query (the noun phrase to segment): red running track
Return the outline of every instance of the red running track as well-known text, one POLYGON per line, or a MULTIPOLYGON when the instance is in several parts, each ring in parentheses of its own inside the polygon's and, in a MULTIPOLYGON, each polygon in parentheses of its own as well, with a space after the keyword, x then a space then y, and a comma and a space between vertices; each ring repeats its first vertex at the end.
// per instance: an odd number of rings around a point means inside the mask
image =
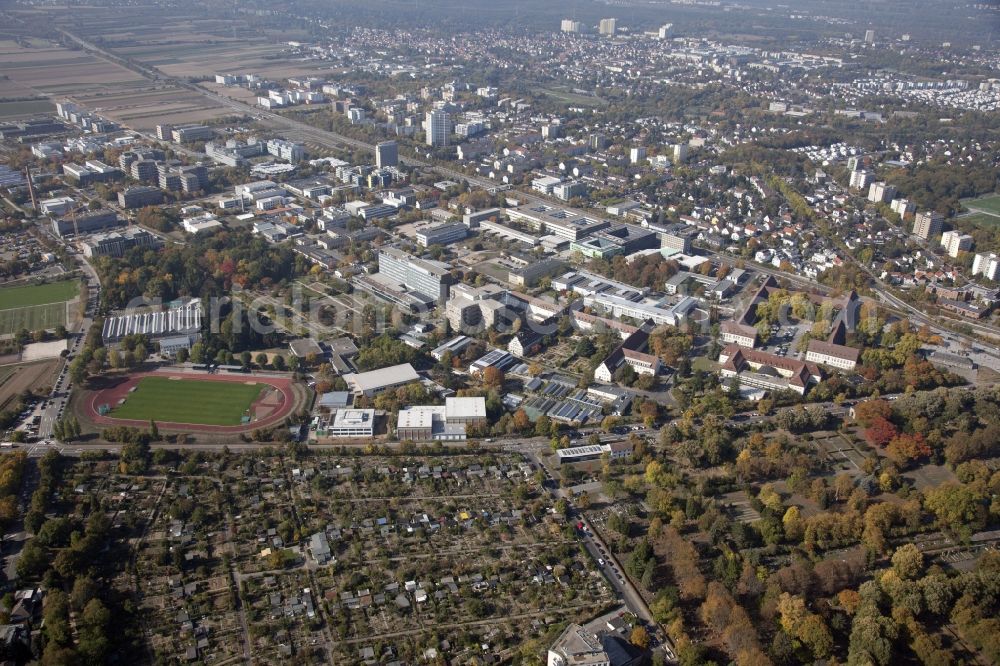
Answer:
MULTIPOLYGON (((286 378, 246 374, 213 374, 193 372, 161 371, 126 375, 122 382, 113 387, 94 391, 84 402, 87 419, 100 426, 123 426, 144 427, 148 426, 148 421, 116 418, 110 415, 100 415, 97 405, 116 405, 144 377, 150 376, 165 377, 175 377, 189 380, 245 383, 249 381, 266 384, 278 390, 281 395, 281 403, 275 407, 274 411, 262 419, 245 424, 230 426, 180 423, 156 420, 157 426, 169 430, 181 430, 193 432, 234 434, 271 426, 282 421, 291 413, 294 406, 294 398, 291 387, 293 380, 286 378)), ((252 405, 261 405, 259 400, 252 405)))

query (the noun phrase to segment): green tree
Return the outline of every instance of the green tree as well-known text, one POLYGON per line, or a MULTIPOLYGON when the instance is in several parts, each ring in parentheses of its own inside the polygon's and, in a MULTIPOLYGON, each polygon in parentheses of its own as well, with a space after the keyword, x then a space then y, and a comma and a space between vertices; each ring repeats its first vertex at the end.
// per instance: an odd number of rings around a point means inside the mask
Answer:
POLYGON ((110 641, 107 635, 111 614, 101 601, 97 599, 91 599, 84 608, 79 621, 79 632, 78 651, 87 663, 104 664, 110 649, 110 641))
POLYGON ((192 345, 190 352, 190 359, 193 364, 201 364, 205 362, 204 356, 205 354, 204 346, 201 342, 197 342, 192 345))

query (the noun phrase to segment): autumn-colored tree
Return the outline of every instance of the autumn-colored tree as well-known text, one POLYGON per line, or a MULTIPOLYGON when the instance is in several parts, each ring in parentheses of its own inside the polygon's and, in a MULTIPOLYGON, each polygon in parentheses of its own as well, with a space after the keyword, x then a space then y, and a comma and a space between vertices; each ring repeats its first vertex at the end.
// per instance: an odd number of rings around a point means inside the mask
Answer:
POLYGON ((644 627, 636 625, 633 629, 630 635, 629 642, 634 645, 642 649, 648 649, 651 642, 650 636, 644 627))
POLYGON ((935 514, 941 527, 957 532, 966 533, 973 530, 983 529, 986 519, 986 498, 972 487, 955 482, 948 482, 928 491, 925 500, 925 507, 935 514))
POLYGON ((504 375, 503 371, 496 367, 490 366, 483 371, 483 380, 486 385, 492 387, 496 387, 498 388, 502 386, 504 382, 504 375))
POLYGON ((791 506, 786 511, 782 519, 782 522, 786 538, 793 542, 797 542, 801 540, 804 532, 804 526, 800 511, 797 506, 791 506))
POLYGON ((861 603, 861 597, 857 591, 850 589, 845 589, 838 593, 837 598, 840 605, 848 615, 853 615, 861 603))
POLYGON ((531 427, 531 422, 526 412, 522 409, 519 409, 514 413, 512 423, 516 431, 521 432, 525 431, 531 427))
POLYGON ((884 447, 898 435, 898 431, 895 425, 882 416, 875 416, 871 421, 869 426, 864 432, 866 440, 873 446, 884 447))
POLYGON ((892 461, 903 467, 917 460, 930 456, 931 450, 921 434, 917 433, 912 434, 902 433, 892 439, 886 447, 886 454, 892 461))
POLYGON ((892 563, 893 569, 899 577, 905 580, 913 580, 917 578, 922 574, 924 565, 924 555, 914 543, 908 543, 896 550, 892 557, 892 563))
POLYGON ((866 428, 871 426, 875 418, 880 417, 886 420, 892 419, 892 406, 888 401, 881 399, 875 399, 862 402, 854 407, 856 421, 866 428))

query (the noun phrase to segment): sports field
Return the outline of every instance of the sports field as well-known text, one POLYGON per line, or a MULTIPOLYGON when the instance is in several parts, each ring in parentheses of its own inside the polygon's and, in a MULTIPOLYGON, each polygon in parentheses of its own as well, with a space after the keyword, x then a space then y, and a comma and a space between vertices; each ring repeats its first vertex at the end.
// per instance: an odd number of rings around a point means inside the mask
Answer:
POLYGON ((148 376, 140 379, 135 390, 128 394, 123 405, 113 408, 109 417, 147 421, 151 420, 182 424, 213 425, 239 425, 252 404, 259 396, 265 385, 261 383, 223 382, 148 376))
POLYGON ((971 210, 991 214, 995 216, 1000 216, 1000 194, 995 194, 975 199, 964 199, 961 201, 962 205, 971 210))
POLYGON ((11 334, 23 329, 31 331, 66 324, 66 301, 78 296, 80 287, 78 282, 71 280, 47 284, 0 288, 0 334, 11 334))
POLYGON ((1000 217, 985 213, 971 213, 973 214, 963 215, 955 219, 958 221, 969 223, 977 227, 984 229, 991 229, 996 227, 1000 227, 1000 217))

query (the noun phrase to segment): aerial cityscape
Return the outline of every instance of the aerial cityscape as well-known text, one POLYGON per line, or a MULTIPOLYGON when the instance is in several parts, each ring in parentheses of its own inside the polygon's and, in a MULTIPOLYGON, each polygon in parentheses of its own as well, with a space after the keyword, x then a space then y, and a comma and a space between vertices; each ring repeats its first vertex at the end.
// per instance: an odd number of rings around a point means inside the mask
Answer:
POLYGON ((754 0, 439 0, 164 2, 2 0, 0 16, 0 665, 309 664, 596 666, 1000 664, 1000 4, 965 0, 800 0, 783 4, 754 0))

